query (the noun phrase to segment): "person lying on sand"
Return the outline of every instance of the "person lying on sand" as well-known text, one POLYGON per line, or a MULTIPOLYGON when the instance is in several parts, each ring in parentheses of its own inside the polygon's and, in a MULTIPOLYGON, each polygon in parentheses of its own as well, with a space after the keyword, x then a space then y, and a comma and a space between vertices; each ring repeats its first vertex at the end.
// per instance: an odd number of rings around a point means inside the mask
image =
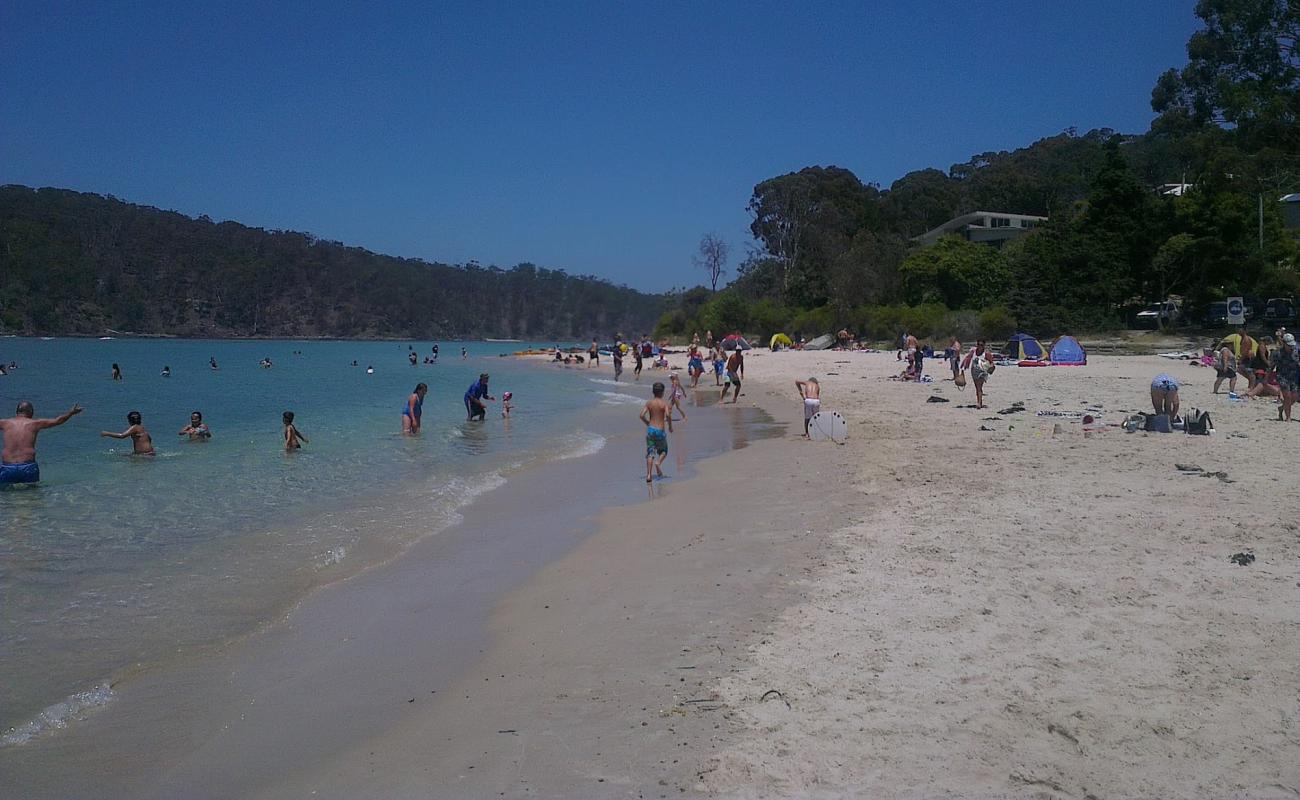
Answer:
POLYGON ((795 381, 796 387, 803 399, 804 411, 804 426, 805 430, 804 437, 809 438, 809 423, 813 415, 820 411, 820 386, 817 378, 810 376, 807 381, 795 381))

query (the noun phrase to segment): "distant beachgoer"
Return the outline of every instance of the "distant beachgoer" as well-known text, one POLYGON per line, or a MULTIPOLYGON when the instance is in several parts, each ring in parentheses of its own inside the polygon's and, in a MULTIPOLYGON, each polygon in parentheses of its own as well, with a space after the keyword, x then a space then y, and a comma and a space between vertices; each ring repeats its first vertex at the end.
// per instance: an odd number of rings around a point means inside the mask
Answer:
POLYGON ((614 380, 618 381, 623 371, 623 353, 621 343, 616 342, 612 354, 614 369, 614 380))
POLYGON ((283 431, 283 437, 286 451, 291 452, 300 449, 302 444, 309 444, 309 440, 296 427, 294 423, 295 416, 293 411, 286 411, 282 413, 283 431))
POLYGON ((795 380, 796 387, 803 399, 804 415, 805 437, 809 437, 809 423, 812 417, 820 411, 821 406, 819 381, 815 377, 811 377, 806 381, 795 380))
POLYGON ((474 384, 470 385, 463 397, 469 420, 485 420, 486 410, 483 400, 496 400, 488 392, 489 373, 482 373, 474 384))
POLYGON ((673 431, 671 407, 663 398, 665 388, 663 382, 655 382, 652 387, 652 398, 645 403, 639 417, 646 427, 646 482, 651 483, 653 473, 663 478, 661 466, 666 457, 668 450, 667 433, 673 431))
POLYGON ((644 357, 641 345, 631 347, 634 360, 634 379, 639 381, 643 368, 644 357))
POLYGON ((716 344, 712 347, 711 356, 712 366, 715 377, 715 386, 721 386, 726 362, 723 349, 720 345, 716 344))
POLYGON ((142 423, 142 417, 139 411, 132 411, 127 414, 128 428, 119 434, 108 431, 101 431, 101 437, 105 437, 117 439, 131 439, 133 444, 133 454, 153 456, 155 452, 150 435, 142 423))
POLYGON ((62 425, 83 410, 77 403, 68 411, 53 419, 34 419, 34 406, 25 400, 18 403, 14 417, 0 420, 0 432, 3 436, 3 448, 0 452, 0 485, 39 482, 40 477, 35 448, 38 435, 41 431, 62 425))
POLYGON ((588 368, 599 364, 599 349, 597 341, 593 338, 588 350, 588 368))
POLYGON ((468 356, 466 347, 462 345, 461 350, 461 355, 462 359, 467 359, 468 356))
POLYGON ((427 384, 422 382, 417 384, 413 391, 406 401, 401 417, 402 430, 404 434, 416 434, 420 432, 422 413, 422 403, 428 391, 427 384))
POLYGON ((1152 380, 1151 387, 1151 400, 1155 413, 1168 415, 1172 421, 1177 416, 1179 408, 1179 392, 1180 386, 1177 380, 1166 373, 1161 373, 1152 380))
POLYGON ((1217 394, 1221 385, 1225 379, 1229 381, 1229 393, 1235 393, 1237 377, 1237 359, 1230 345, 1220 341, 1214 362, 1217 376, 1211 393, 1217 394))
POLYGON ((6 367, 4 363, 0 362, 0 376, 6 376, 8 373, 6 367))
POLYGON ((512 398, 513 400, 513 392, 509 391, 505 391, 502 395, 502 417, 509 417, 510 413, 513 409, 512 398))
POLYGON ((702 354, 698 346, 693 344, 689 349, 688 358, 688 373, 691 377, 691 388, 696 388, 704 370, 702 354))
POLYGON ((170 367, 165 365, 161 372, 161 377, 171 377, 171 371, 170 367))
POLYGON ((123 376, 120 368, 117 363, 112 363, 112 380, 117 381, 123 380, 123 376))
POLYGON ((675 372, 670 374, 671 393, 668 402, 669 408, 674 408, 681 413, 681 417, 682 421, 686 421, 687 417, 681 402, 685 397, 685 392, 681 384, 678 376, 675 372))
POLYGON ((366 370, 366 374, 371 375, 373 375, 375 371, 372 365, 368 365, 367 369, 366 370))
POLYGON ((438 359, 439 353, 439 346, 436 342, 432 346, 432 358, 435 363, 438 359))
POLYGON ((725 367, 727 380, 722 389, 719 401, 720 405, 724 401, 728 390, 734 387, 733 405, 738 401, 741 389, 741 382, 744 376, 744 360, 742 351, 738 346, 728 360, 725 367))
POLYGON ((705 347, 712 348, 714 344, 714 340, 713 335, 710 328, 710 330, 706 330, 705 347))
POLYGON ((408 359, 410 366, 414 367, 418 366, 418 357, 415 351, 411 350, 408 354, 408 359))
POLYGON ((218 370, 219 368, 218 364, 215 357, 210 357, 209 365, 211 370, 218 370))
POLYGON ((951 341, 947 354, 954 381, 961 372, 961 365, 962 345, 958 338, 954 336, 951 341))
POLYGON ((184 428, 179 431, 178 435, 183 436, 188 436, 190 441, 205 441, 211 438, 212 434, 208 425, 204 423, 201 412, 196 410, 191 413, 189 424, 184 428))
POLYGON ((976 346, 968 353, 963 362, 963 369, 969 369, 976 393, 976 408, 981 409, 985 408, 983 388, 994 367, 991 357, 983 340, 978 340, 976 346))
POLYGON ((836 337, 838 345, 838 349, 842 350, 846 350, 848 349, 851 336, 846 329, 842 329, 836 333, 836 337))
POLYGON ((1300 356, 1294 335, 1290 333, 1283 333, 1281 338, 1282 344, 1275 354, 1275 363, 1278 385, 1281 392, 1281 407, 1279 411, 1279 419, 1290 422, 1293 404, 1300 398, 1300 356))

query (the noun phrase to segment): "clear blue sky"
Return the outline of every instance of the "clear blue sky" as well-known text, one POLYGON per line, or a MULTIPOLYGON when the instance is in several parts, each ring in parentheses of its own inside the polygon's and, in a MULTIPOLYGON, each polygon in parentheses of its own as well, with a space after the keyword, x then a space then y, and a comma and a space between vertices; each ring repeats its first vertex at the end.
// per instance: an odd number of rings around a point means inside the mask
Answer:
POLYGON ((1198 27, 1191 0, 791 3, 787 2, 577 3, 561 2, 218 3, 12 2, 0 9, 0 183, 65 187, 261 227, 302 230, 386 253, 460 264, 471 259, 506 267, 525 260, 655 291, 703 280, 690 263, 701 235, 713 230, 731 243, 733 269, 750 241, 745 206, 756 182, 810 165, 838 165, 885 186, 912 169, 961 163, 974 153, 1015 148, 1070 127, 1145 132, 1150 122, 1149 92, 1160 71, 1184 64, 1186 38, 1198 27))

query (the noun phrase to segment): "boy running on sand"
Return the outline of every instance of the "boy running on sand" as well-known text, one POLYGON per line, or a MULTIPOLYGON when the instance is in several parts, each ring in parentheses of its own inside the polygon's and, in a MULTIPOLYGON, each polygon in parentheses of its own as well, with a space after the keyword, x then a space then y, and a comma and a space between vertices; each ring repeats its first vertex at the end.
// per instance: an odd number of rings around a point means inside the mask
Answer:
POLYGON ((139 411, 132 411, 127 414, 127 419, 129 427, 121 433, 115 433, 108 431, 102 431, 100 436, 118 439, 132 438, 134 455, 146 455, 151 456, 155 455, 155 450, 152 444, 151 436, 142 424, 142 417, 139 411))
POLYGON ((292 452, 301 448, 301 444, 309 443, 309 439, 300 433, 294 424, 294 412, 290 411, 284 411, 282 417, 284 427, 283 434, 286 452, 292 452))
POLYGON ((806 381, 795 380, 796 387, 803 399, 804 413, 805 438, 809 437, 809 424, 811 417, 820 411, 820 386, 818 381, 815 377, 811 377, 806 381))
POLYGON ((734 396, 731 404, 736 404, 740 396, 741 382, 744 376, 744 361, 742 351, 737 347, 728 360, 726 366, 726 373, 727 381, 723 386, 719 401, 720 405, 724 401, 728 390, 734 386, 734 396))
POLYGON ((644 405, 639 417, 646 426, 646 483, 652 482, 652 472, 663 478, 661 466, 666 457, 668 449, 667 433, 672 431, 671 407, 663 398, 665 388, 662 382, 655 382, 652 387, 653 397, 644 405))

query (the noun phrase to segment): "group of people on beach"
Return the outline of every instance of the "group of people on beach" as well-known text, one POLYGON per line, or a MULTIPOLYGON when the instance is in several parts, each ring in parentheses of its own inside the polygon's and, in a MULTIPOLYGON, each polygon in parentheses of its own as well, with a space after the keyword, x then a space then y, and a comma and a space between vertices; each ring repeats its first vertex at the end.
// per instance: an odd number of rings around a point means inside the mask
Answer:
POLYGON ((1246 380, 1247 390, 1243 396, 1249 398, 1272 397, 1279 401, 1278 419, 1290 421, 1293 405, 1300 397, 1300 355, 1294 334, 1278 327, 1273 336, 1264 336, 1257 340, 1243 330, 1224 337, 1212 347, 1211 362, 1216 371, 1213 393, 1217 394, 1226 379, 1230 396, 1236 397, 1237 380, 1239 376, 1246 380))

